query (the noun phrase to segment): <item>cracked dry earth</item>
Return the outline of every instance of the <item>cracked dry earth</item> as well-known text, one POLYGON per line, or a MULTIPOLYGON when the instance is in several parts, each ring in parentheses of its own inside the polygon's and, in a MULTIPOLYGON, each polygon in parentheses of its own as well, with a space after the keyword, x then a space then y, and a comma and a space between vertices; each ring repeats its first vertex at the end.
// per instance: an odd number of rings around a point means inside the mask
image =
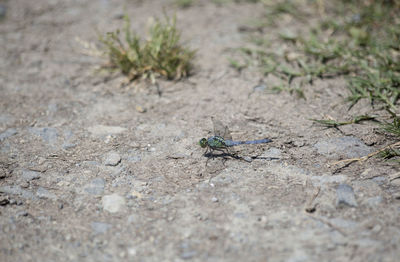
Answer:
MULTIPOLYGON (((263 13, 258 4, 229 3, 220 7, 207 0, 186 9, 177 9, 173 1, 14 0, 0 2, 8 13, 0 23, 0 103, 0 261, 338 261, 397 261, 400 254, 400 184, 398 164, 376 158, 346 166, 332 163, 342 159, 364 156, 389 144, 375 124, 352 125, 336 130, 313 125, 309 119, 329 115, 337 119, 370 111, 369 104, 359 103, 348 112, 343 100, 347 92, 344 79, 318 80, 305 88, 306 100, 287 94, 269 94, 261 88, 254 88, 263 76, 251 69, 240 73, 228 67, 229 50, 247 43, 237 27, 263 13), (186 43, 197 50, 194 75, 182 82, 160 82, 161 96, 150 86, 142 84, 123 85, 125 78, 117 74, 105 74, 94 70, 104 61, 98 57, 85 55, 83 46, 76 39, 97 42, 96 29, 106 32, 122 26, 122 14, 127 13, 132 19, 132 27, 142 35, 150 17, 162 17, 163 10, 177 15, 178 26, 186 43), (236 140, 271 138, 273 143, 236 147, 237 152, 247 160, 214 158, 207 160, 197 142, 212 131, 211 115, 228 124, 236 140)), ((267 85, 275 80, 267 77, 263 81, 267 85)), ((271 28, 269 34, 277 33, 277 29, 271 28)))

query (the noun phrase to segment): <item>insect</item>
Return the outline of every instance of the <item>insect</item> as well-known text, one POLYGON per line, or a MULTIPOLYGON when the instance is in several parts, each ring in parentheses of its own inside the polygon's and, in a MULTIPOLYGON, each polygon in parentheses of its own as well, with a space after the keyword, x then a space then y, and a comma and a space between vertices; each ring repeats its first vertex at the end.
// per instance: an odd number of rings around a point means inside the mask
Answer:
POLYGON ((209 151, 213 152, 214 150, 219 151, 226 153, 229 152, 228 148, 239 145, 246 144, 259 144, 272 142, 272 140, 267 138, 258 140, 238 141, 233 141, 229 130, 227 126, 226 126, 220 121, 212 117, 212 120, 214 128, 214 135, 208 138, 204 138, 200 139, 199 144, 202 148, 206 148, 206 152, 203 154, 206 155, 209 151))

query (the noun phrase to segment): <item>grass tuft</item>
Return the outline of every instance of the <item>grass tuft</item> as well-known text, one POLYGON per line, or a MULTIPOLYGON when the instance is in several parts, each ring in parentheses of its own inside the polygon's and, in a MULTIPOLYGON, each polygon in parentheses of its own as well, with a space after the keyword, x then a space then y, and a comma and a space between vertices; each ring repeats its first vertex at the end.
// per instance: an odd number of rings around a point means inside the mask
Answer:
POLYGON ((125 15, 125 25, 122 31, 118 30, 108 33, 104 36, 99 36, 99 40, 103 45, 103 50, 109 60, 108 68, 118 69, 131 80, 141 77, 145 79, 152 79, 152 81, 158 77, 163 77, 167 79, 173 79, 177 80, 189 75, 192 68, 191 62, 196 52, 183 46, 180 42, 180 33, 176 27, 176 18, 169 19, 167 16, 164 23, 157 19, 149 31, 149 39, 143 42, 138 35, 130 30, 131 24, 129 17, 125 15))
POLYGON ((383 126, 383 130, 386 132, 396 136, 400 138, 400 118, 396 117, 395 116, 392 123, 388 123, 383 126))

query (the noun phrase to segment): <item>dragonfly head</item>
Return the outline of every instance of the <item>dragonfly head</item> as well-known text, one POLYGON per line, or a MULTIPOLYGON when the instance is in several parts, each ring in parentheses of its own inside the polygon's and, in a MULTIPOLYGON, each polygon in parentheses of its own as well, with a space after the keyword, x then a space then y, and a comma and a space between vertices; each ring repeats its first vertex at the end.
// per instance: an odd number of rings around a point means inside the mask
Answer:
POLYGON ((207 143, 208 145, 207 140, 206 138, 202 138, 199 142, 199 145, 203 148, 207 147, 207 143))

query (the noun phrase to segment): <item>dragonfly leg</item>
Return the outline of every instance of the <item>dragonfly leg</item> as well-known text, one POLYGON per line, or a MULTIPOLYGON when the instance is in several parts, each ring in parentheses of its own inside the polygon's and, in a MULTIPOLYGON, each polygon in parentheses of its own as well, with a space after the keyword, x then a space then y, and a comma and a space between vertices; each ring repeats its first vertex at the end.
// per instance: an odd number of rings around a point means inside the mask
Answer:
POLYGON ((225 148, 220 148, 216 149, 214 149, 223 153, 222 158, 223 156, 223 163, 225 167, 225 162, 227 161, 229 156, 234 156, 232 157, 237 158, 237 155, 231 152, 228 147, 223 147, 225 148))
POLYGON ((225 148, 224 149, 224 153, 226 153, 226 154, 234 157, 234 158, 238 157, 237 153, 234 151, 233 151, 229 149, 231 148, 227 147, 225 148))
POLYGON ((203 155, 204 156, 208 153, 209 149, 207 146, 206 150, 203 155))
POLYGON ((207 157, 206 163, 206 167, 211 157, 213 159, 217 156, 212 153, 215 151, 221 152, 222 154, 218 156, 222 156, 223 158, 223 160, 224 166, 227 159, 227 158, 225 157, 234 155, 229 151, 227 147, 220 147, 216 148, 208 147, 206 152, 203 154, 206 155, 209 151, 211 156, 207 157))
POLYGON ((225 164, 227 160, 227 158, 223 158, 223 161, 222 162, 225 168, 225 164))

